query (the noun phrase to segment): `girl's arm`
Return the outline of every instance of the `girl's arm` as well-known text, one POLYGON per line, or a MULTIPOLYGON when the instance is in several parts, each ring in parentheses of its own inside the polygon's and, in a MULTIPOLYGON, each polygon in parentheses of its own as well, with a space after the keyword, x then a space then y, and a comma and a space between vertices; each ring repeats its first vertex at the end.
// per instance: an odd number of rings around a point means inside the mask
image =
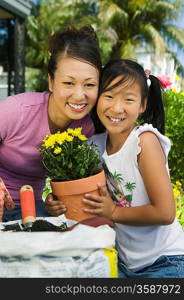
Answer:
POLYGON ((127 225, 139 226, 160 225, 167 225, 173 223, 175 216, 175 205, 171 183, 166 167, 166 159, 158 139, 155 134, 149 132, 145 132, 140 135, 140 145, 142 150, 138 158, 138 164, 150 201, 149 205, 138 206, 125 208, 126 207, 115 206, 108 193, 106 187, 99 186, 100 197, 90 196, 89 195, 84 198, 93 200, 96 202, 89 201, 91 203, 84 201, 93 207, 90 212, 101 216, 108 217, 115 222, 127 225))

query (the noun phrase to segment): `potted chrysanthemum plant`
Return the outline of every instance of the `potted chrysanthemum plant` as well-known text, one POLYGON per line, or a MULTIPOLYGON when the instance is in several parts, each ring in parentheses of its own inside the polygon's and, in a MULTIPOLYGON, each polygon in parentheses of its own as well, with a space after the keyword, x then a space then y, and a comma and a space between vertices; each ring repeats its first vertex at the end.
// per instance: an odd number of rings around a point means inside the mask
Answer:
POLYGON ((69 129, 63 132, 58 132, 54 134, 48 135, 43 139, 43 143, 39 149, 41 153, 42 163, 47 175, 51 179, 50 183, 53 194, 63 201, 67 208, 66 217, 73 220, 80 221, 87 218, 92 217, 92 215, 87 214, 82 210, 85 205, 82 200, 85 193, 98 194, 98 190, 97 183, 105 184, 106 181, 104 172, 100 166, 100 155, 96 144, 88 142, 88 140, 86 136, 82 134, 82 128, 69 129))

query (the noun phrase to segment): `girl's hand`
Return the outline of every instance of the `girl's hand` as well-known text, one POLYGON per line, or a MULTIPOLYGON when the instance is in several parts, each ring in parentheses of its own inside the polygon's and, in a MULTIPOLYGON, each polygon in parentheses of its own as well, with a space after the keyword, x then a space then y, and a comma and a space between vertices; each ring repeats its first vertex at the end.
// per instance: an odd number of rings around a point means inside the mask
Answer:
POLYGON ((113 220, 113 214, 115 210, 116 206, 115 202, 112 200, 108 192, 106 185, 98 184, 98 188, 100 196, 98 196, 90 194, 85 194, 85 198, 83 200, 84 203, 89 205, 92 207, 91 209, 85 208, 84 209, 85 212, 108 218, 112 220, 113 220))
POLYGON ((58 216, 66 212, 67 209, 66 208, 64 204, 61 200, 59 200, 56 198, 54 196, 51 192, 50 195, 49 193, 45 200, 45 207, 49 214, 53 215, 54 216, 58 216))
POLYGON ((15 205, 2 179, 0 177, 0 222, 2 222, 3 214, 4 210, 4 206, 9 210, 13 210, 15 207, 15 205))

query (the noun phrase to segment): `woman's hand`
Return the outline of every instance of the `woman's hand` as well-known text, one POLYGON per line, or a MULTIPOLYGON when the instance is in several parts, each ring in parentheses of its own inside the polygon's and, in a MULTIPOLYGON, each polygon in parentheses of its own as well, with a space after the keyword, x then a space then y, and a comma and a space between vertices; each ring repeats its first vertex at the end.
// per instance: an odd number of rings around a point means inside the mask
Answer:
POLYGON ((45 200, 45 207, 49 214, 53 215, 54 216, 58 216, 66 212, 67 209, 66 208, 64 204, 61 200, 59 200, 56 198, 54 196, 51 192, 50 195, 49 193, 45 200))
POLYGON ((3 214, 4 210, 4 206, 9 210, 13 210, 15 207, 15 205, 2 179, 0 177, 0 222, 2 222, 3 214))
POLYGON ((108 192, 106 185, 98 184, 98 188, 100 196, 98 196, 90 194, 85 194, 85 198, 83 200, 84 203, 87 204, 93 208, 89 209, 91 208, 84 208, 84 211, 88 213, 94 214, 96 215, 105 217, 110 219, 113 220, 113 214, 115 210, 116 206, 116 204, 111 198, 108 192))

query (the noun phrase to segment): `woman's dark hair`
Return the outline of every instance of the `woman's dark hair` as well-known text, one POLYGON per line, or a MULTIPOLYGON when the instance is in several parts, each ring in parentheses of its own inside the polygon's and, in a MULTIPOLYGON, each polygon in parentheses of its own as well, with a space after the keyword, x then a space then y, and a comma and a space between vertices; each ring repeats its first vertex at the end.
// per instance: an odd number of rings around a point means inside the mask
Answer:
MULTIPOLYGON (((160 82, 158 78, 152 75, 148 76, 151 82, 151 86, 148 86, 147 78, 144 70, 142 66, 136 62, 132 60, 124 59, 117 59, 113 60, 106 64, 102 71, 101 75, 99 92, 99 96, 103 93, 107 91, 111 90, 125 82, 129 80, 132 82, 137 82, 140 84, 141 92, 141 100, 143 107, 146 100, 147 100, 147 104, 145 112, 140 116, 140 120, 146 123, 150 123, 156 128, 164 135, 164 122, 165 124, 164 109, 162 99, 162 88, 160 82), (112 85, 111 82, 120 75, 120 80, 116 84, 112 85)), ((93 113, 93 118, 97 132, 103 132, 104 128, 98 119, 95 106, 93 113)))
POLYGON ((64 29, 55 33, 50 37, 49 42, 49 46, 50 58, 48 64, 48 72, 51 78, 54 79, 54 74, 57 68, 57 63, 59 58, 63 56, 73 57, 74 58, 85 61, 97 68, 100 73, 102 67, 101 63, 100 50, 97 36, 92 26, 88 25, 82 27, 78 29, 71 25, 64 29))

